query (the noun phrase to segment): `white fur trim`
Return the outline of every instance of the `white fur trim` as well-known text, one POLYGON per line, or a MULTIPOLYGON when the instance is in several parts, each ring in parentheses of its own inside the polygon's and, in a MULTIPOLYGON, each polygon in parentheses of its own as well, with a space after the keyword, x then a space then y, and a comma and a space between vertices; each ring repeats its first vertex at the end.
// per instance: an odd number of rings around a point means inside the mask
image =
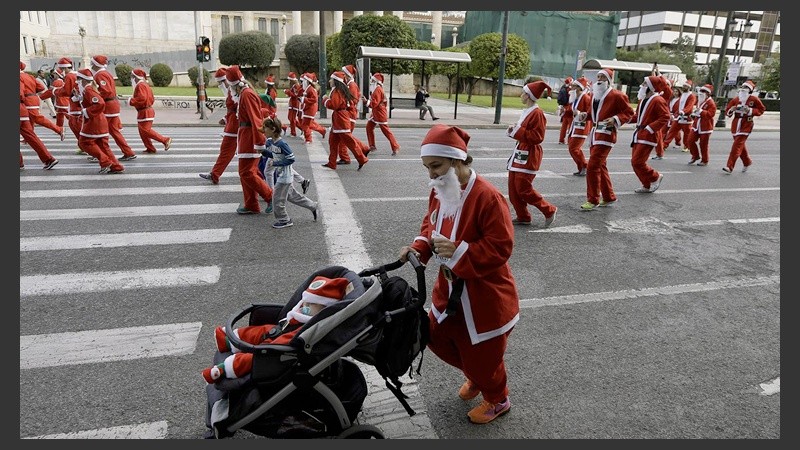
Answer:
POLYGON ((462 160, 466 160, 467 152, 459 148, 433 143, 429 143, 421 146, 421 156, 436 156, 457 159, 462 160))
POLYGON ((606 77, 609 81, 609 83, 611 83, 613 82, 613 78, 605 69, 601 69, 603 70, 598 71, 597 75, 602 74, 606 76, 606 77))
POLYGON ((336 299, 325 297, 305 291, 302 295, 301 302, 319 304, 327 306, 328 305, 339 301, 339 299, 336 299))
POLYGON ((331 78, 333 79, 341 82, 344 83, 344 79, 335 75, 336 74, 331 74, 331 78))

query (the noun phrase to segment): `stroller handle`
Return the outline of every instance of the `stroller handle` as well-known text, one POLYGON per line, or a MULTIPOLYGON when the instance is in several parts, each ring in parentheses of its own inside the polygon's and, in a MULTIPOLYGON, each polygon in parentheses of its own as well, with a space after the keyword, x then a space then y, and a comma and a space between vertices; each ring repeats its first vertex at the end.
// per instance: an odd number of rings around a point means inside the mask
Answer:
POLYGON ((225 330, 228 339, 232 346, 238 348, 242 351, 248 353, 267 353, 273 351, 283 353, 296 350, 295 348, 287 345, 267 344, 250 344, 239 339, 233 332, 234 328, 234 324, 257 308, 264 305, 252 304, 243 310, 230 316, 227 322, 225 330))

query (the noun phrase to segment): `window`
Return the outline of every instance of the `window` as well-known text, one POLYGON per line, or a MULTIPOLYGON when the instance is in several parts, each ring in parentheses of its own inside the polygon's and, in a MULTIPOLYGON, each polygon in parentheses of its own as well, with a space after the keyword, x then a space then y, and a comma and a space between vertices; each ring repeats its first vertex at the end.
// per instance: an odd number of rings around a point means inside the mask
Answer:
POLYGON ((258 30, 264 32, 266 32, 267 31, 266 26, 266 18, 259 18, 258 21, 258 30))
POLYGON ((29 54, 28 38, 25 36, 23 36, 24 51, 26 55, 29 54))
POLYGON ((242 17, 240 16, 234 16, 234 32, 238 33, 243 31, 242 30, 242 17))
POLYGON ((273 18, 270 22, 270 33, 277 43, 279 31, 279 21, 277 18, 273 18))
POLYGON ((39 53, 38 52, 37 42, 36 38, 32 38, 33 52, 35 54, 39 53))
POLYGON ((230 34, 230 25, 229 16, 225 15, 221 15, 223 16, 220 16, 221 28, 221 34, 224 36, 230 34))

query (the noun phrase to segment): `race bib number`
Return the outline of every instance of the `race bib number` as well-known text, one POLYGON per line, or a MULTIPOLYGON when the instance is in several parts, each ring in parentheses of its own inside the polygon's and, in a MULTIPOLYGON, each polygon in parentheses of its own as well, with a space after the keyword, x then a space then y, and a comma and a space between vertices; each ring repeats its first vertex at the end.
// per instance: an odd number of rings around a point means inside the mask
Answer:
POLYGON ((527 162, 529 158, 529 152, 526 150, 522 150, 516 149, 514 155, 514 163, 522 164, 523 165, 527 164, 527 162))

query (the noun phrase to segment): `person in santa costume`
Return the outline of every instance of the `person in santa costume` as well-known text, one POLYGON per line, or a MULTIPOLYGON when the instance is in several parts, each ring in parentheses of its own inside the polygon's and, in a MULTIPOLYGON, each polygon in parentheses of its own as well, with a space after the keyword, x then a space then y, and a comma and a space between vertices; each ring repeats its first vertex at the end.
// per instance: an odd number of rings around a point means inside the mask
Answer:
POLYGON ((352 94, 345 83, 344 73, 340 71, 332 73, 329 81, 332 88, 330 94, 323 97, 323 106, 331 111, 331 126, 329 142, 329 160, 321 166, 335 170, 337 166, 337 157, 341 156, 342 151, 352 151, 359 164, 357 170, 361 170, 368 160, 352 135, 349 105, 360 100, 352 94))
MULTIPOLYGON (((49 151, 43 142, 34 131, 34 127, 30 118, 28 109, 25 104, 25 95, 27 91, 21 78, 20 81, 19 93, 20 101, 20 128, 19 132, 23 139, 23 142, 32 148, 44 165, 43 170, 51 170, 59 161, 49 151)), ((20 170, 24 169, 24 160, 21 150, 19 153, 19 164, 20 170)))
POLYGON ((558 144, 566 144, 569 130, 574 116, 570 103, 568 99, 568 95, 573 78, 569 76, 565 78, 564 83, 560 89, 558 95, 557 102, 559 103, 557 114, 559 118, 561 126, 560 125, 558 144), (566 98, 562 99, 562 92, 566 93, 566 98), (563 100, 563 104, 558 100, 563 100))
POLYGON ((427 171, 432 189, 429 195, 427 212, 423 218, 419 234, 410 245, 401 248, 399 257, 404 262, 411 251, 425 264, 438 266, 438 273, 432 292, 429 349, 446 363, 461 370, 466 379, 457 394, 467 402, 482 393, 482 402, 467 413, 470 422, 481 424, 487 423, 508 412, 511 407, 504 356, 509 335, 519 319, 519 299, 516 285, 509 263, 514 246, 514 231, 508 202, 497 188, 471 168, 472 159, 467 147, 470 137, 462 128, 440 124, 432 126, 421 144, 421 160, 427 171))
POLYGON ((507 135, 516 141, 514 149, 507 162, 509 199, 517 217, 511 222, 518 225, 531 225, 532 218, 528 208, 529 203, 538 209, 545 217, 544 228, 548 228, 553 223, 558 208, 543 198, 541 194, 532 186, 541 164, 543 153, 541 144, 544 139, 546 128, 546 118, 542 110, 537 104, 537 100, 552 90, 544 81, 534 81, 523 86, 523 91, 520 98, 525 107, 516 123, 508 126, 507 135))
MULTIPOLYGON (((120 117, 120 104, 116 90, 114 76, 107 70, 108 58, 104 55, 95 55, 90 59, 91 70, 94 76, 94 82, 105 103, 105 109, 104 114, 108 122, 110 135, 124 155, 118 159, 125 161, 136 159, 136 155, 127 142, 122 132, 123 127, 120 117)), ((170 147, 165 143, 165 150, 170 147)))
POLYGON ((102 96, 93 84, 94 78, 90 69, 86 68, 78 71, 76 75, 78 79, 78 92, 73 96, 72 100, 79 103, 82 108, 83 119, 78 146, 99 162, 101 174, 119 174, 124 172, 124 168, 113 153, 108 143, 109 137, 108 123, 104 116, 105 104, 102 96))
POLYGON ((128 104, 137 110, 137 124, 140 137, 146 149, 144 153, 156 153, 156 149, 152 142, 154 140, 163 144, 165 151, 169 149, 173 138, 164 136, 152 129, 155 116, 155 111, 152 107, 154 103, 154 96, 152 90, 147 81, 147 75, 142 68, 137 68, 132 71, 131 78, 131 82, 134 87, 133 95, 128 99, 128 104))
POLYGON ((295 72, 288 72, 289 87, 283 91, 288 96, 288 113, 287 118, 289 125, 290 134, 293 138, 297 136, 297 130, 299 127, 299 119, 302 115, 302 110, 300 107, 300 98, 302 94, 302 87, 295 72))
MULTIPOLYGON (((329 305, 341 300, 355 288, 347 278, 328 278, 321 276, 316 276, 303 293, 299 302, 287 313, 286 318, 277 324, 252 325, 237 328, 233 330, 233 334, 241 341, 254 345, 266 344, 287 345, 305 324, 317 313, 329 305)), ((242 377, 252 372, 254 353, 243 352, 238 348, 233 346, 227 337, 225 327, 217 326, 214 332, 215 341, 217 350, 222 353, 232 352, 222 363, 204 369, 201 373, 206 382, 210 384, 215 383, 225 378, 233 379, 242 377)))
POLYGON ((53 74, 50 91, 52 94, 54 106, 56 113, 56 125, 63 128, 67 121, 69 109, 69 98, 61 96, 55 94, 58 89, 64 86, 64 80, 66 73, 61 67, 55 67, 52 72, 53 74))
POLYGON ((302 82, 302 104, 301 102, 302 116, 301 127, 305 140, 307 144, 313 142, 312 131, 318 132, 324 140, 327 132, 325 128, 320 125, 315 118, 318 111, 318 87, 316 73, 303 73, 301 78, 302 82))
POLYGON ((728 117, 732 117, 731 126, 731 132, 733 136, 733 141, 726 165, 722 170, 729 175, 732 172, 738 159, 741 159, 743 165, 742 172, 746 172, 752 164, 752 160, 749 155, 746 145, 746 141, 753 129, 753 118, 760 116, 765 112, 765 107, 757 95, 753 95, 756 86, 754 81, 748 79, 739 87, 738 95, 730 100, 725 107, 725 113, 728 117))
POLYGON ((663 179, 663 175, 651 167, 648 162, 651 152, 658 146, 659 132, 666 126, 670 119, 670 114, 667 102, 660 93, 667 89, 665 79, 660 76, 647 76, 640 86, 637 96, 638 102, 636 111, 630 122, 635 123, 636 127, 632 135, 631 148, 632 146, 631 164, 635 174, 643 186, 635 189, 635 193, 652 193, 657 190, 663 179))
MULTIPOLYGON (((692 84, 690 80, 687 80, 676 86, 675 90, 680 92, 678 99, 672 106, 671 112, 676 118, 670 127, 665 139, 665 145, 674 140, 676 144, 680 146, 681 139, 680 136, 683 136, 684 144, 687 136, 688 136, 693 119, 691 115, 695 108, 697 102, 697 98, 692 91, 692 84)), ((682 148, 688 149, 687 144, 682 148)))
POLYGON ((568 97, 569 104, 573 114, 573 120, 569 129, 567 141, 569 153, 577 167, 577 171, 572 174, 575 176, 586 176, 587 162, 582 147, 592 127, 590 115, 592 102, 592 97, 589 87, 589 80, 582 76, 571 82, 568 97))
POLYGON ((33 124, 45 127, 49 129, 58 135, 63 142, 64 139, 64 129, 51 121, 40 113, 41 95, 47 95, 48 89, 46 85, 39 79, 25 71, 26 66, 24 62, 20 61, 20 82, 22 83, 24 91, 24 104, 28 112, 29 121, 33 124))
POLYGON ((397 141, 388 125, 388 115, 387 106, 388 102, 383 89, 384 76, 379 72, 377 72, 370 77, 370 96, 369 101, 366 97, 362 96, 362 101, 370 110, 370 117, 366 126, 366 133, 370 152, 376 150, 375 131, 376 126, 380 128, 384 136, 388 139, 392 153, 392 156, 396 156, 400 150, 400 146, 397 141))
MULTIPOLYGON (((358 106, 358 102, 362 97, 360 89, 356 80, 357 70, 354 65, 345 65, 340 69, 344 75, 345 84, 356 101, 352 102, 348 107, 351 134, 353 138, 353 142, 366 157, 372 149, 372 148, 355 136, 354 130, 359 115, 358 106)), ((348 150, 353 153, 354 149, 348 147, 340 152, 338 164, 351 164, 348 150)))
POLYGON ((672 95, 668 102, 668 107, 671 116, 665 132, 664 147, 667 149, 674 140, 675 148, 680 148, 683 141, 685 145, 686 134, 682 135, 679 128, 676 127, 678 118, 680 112, 678 109, 679 101, 682 93, 678 84, 675 84, 670 80, 672 84, 672 95))
POLYGON ((634 113, 630 105, 627 95, 611 86, 614 74, 613 69, 605 68, 597 72, 597 81, 592 85, 593 95, 591 113, 591 118, 593 126, 590 136, 590 153, 588 162, 586 179, 587 187, 587 201, 581 205, 581 211, 588 211, 613 204, 617 200, 606 163, 609 154, 617 140, 617 130, 621 125, 629 122, 634 113))
POLYGON ((694 121, 689 130, 689 134, 683 139, 691 154, 691 158, 688 164, 691 165, 698 161, 697 166, 706 166, 709 161, 709 142, 711 134, 713 133, 716 119, 717 106, 713 98, 713 85, 707 84, 699 88, 697 104, 690 116, 694 121))
POLYGON ((82 108, 79 102, 74 101, 73 98, 78 98, 79 84, 77 77, 77 72, 74 70, 72 62, 69 58, 61 57, 57 63, 57 67, 63 70, 65 74, 63 85, 56 87, 54 94, 58 97, 66 98, 69 104, 67 123, 70 129, 78 142, 78 147, 76 154, 88 155, 80 146, 80 131, 82 127, 83 117, 82 108))
POLYGON ((222 138, 220 145, 219 154, 214 165, 209 173, 199 173, 200 177, 210 181, 214 184, 218 184, 221 177, 236 153, 237 139, 239 124, 237 117, 237 109, 238 105, 234 100, 226 78, 227 68, 222 67, 215 72, 214 77, 225 99, 226 113, 224 117, 220 119, 219 124, 224 126, 223 130, 220 134, 222 138))
POLYGON ((237 138, 237 152, 239 163, 238 171, 244 199, 243 204, 237 208, 237 214, 257 214, 261 212, 258 197, 263 198, 269 205, 272 200, 272 190, 258 172, 258 164, 261 157, 261 151, 265 149, 266 137, 260 129, 264 119, 262 115, 260 105, 262 101, 259 96, 246 80, 238 65, 233 65, 226 70, 226 77, 233 99, 237 104, 237 119, 238 123, 237 138))

